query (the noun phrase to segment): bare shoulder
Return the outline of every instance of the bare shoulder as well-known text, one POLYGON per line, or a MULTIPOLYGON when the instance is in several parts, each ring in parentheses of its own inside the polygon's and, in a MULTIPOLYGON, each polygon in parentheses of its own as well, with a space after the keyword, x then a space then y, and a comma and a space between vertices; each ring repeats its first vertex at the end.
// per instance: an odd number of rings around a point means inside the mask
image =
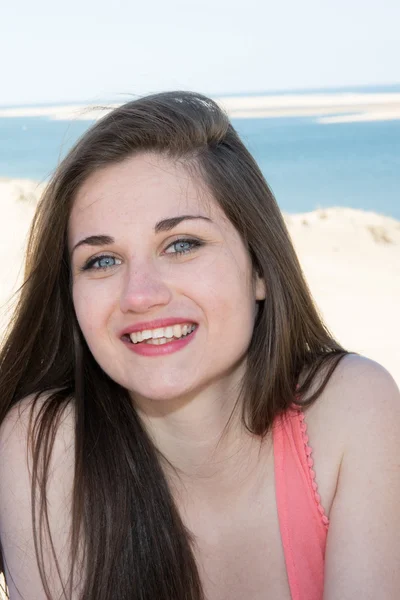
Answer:
MULTIPOLYGON (((34 433, 39 434, 43 442, 44 427, 43 409, 50 394, 42 394, 35 400, 36 396, 32 395, 25 398, 11 408, 0 427, 0 481, 9 481, 9 486, 0 486, 0 503, 8 500, 14 496, 20 496, 23 487, 30 491, 32 472, 32 449, 31 440, 34 426, 39 425, 41 429, 34 433)), ((74 413, 72 403, 66 403, 49 422, 48 432, 54 432, 54 443, 51 455, 51 463, 52 469, 60 469, 69 467, 74 453, 74 413)), ((2 516, 0 512, 0 528, 2 523, 2 516)))
MULTIPOLYGON (((43 395, 34 403, 34 396, 26 397, 10 409, 0 428, 0 534, 7 579, 11 598, 45 598, 37 565, 33 533, 32 510, 32 456, 30 444, 31 426, 38 418, 48 396, 43 395)), ((69 513, 71 502, 74 471, 74 415, 71 405, 59 412, 59 419, 49 424, 55 431, 54 444, 49 465, 49 474, 46 497, 49 509, 49 524, 57 555, 62 557, 68 540, 69 530, 69 513)), ((51 568, 52 558, 45 553, 44 558, 47 567, 51 568)))
POLYGON ((383 429, 400 427, 400 392, 392 376, 382 365, 368 358, 350 353, 342 359, 337 366, 320 398, 307 411, 307 417, 313 428, 318 424, 324 430, 324 423, 330 430, 334 429, 339 437, 345 439, 349 434, 353 439, 358 430, 361 434, 367 427, 370 434, 371 428, 381 434, 383 429))
POLYGON ((330 522, 327 545, 324 590, 324 600, 332 600, 357 597, 391 599, 397 597, 400 586, 400 572, 397 567, 400 545, 398 534, 400 519, 398 500, 400 493, 400 392, 392 376, 383 366, 369 359, 355 355, 347 355, 338 365, 320 398, 306 411, 314 453, 317 475, 319 479, 322 499, 327 505, 330 522))
MULTIPOLYGON (((42 414, 44 406, 50 394, 43 394, 35 401, 36 395, 31 395, 23 399, 11 408, 0 427, 0 469, 21 468, 30 468, 30 435, 34 425, 42 424, 42 414)), ((57 418, 53 423, 55 434, 54 439, 53 460, 60 459, 74 444, 74 415, 72 403, 67 403, 58 411, 57 418)))
MULTIPOLYGON (((400 424, 400 393, 393 378, 383 366, 367 358, 350 354, 341 359, 320 396, 312 405, 304 409, 309 441, 313 451, 314 469, 316 473, 318 488, 326 514, 330 517, 339 482, 346 485, 343 475, 345 465, 348 472, 359 471, 359 466, 367 461, 370 475, 379 470, 384 462, 388 465, 399 456, 400 424), (367 457, 369 450, 374 456, 367 457)), ((324 376, 323 372, 317 376, 310 392, 318 388, 324 376)))

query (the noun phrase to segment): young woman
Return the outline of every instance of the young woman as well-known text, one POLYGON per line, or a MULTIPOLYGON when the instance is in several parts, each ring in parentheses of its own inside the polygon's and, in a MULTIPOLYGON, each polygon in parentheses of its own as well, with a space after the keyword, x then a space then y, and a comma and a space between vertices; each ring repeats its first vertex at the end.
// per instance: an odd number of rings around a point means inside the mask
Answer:
POLYGON ((199 94, 172 92, 146 97, 119 107, 93 126, 80 140, 58 168, 37 209, 27 252, 25 284, 0 357, 0 533, 3 567, 11 600, 65 599, 104 600, 295 600, 394 599, 400 596, 400 468, 400 394, 391 376, 377 363, 345 351, 327 330, 316 310, 279 209, 258 167, 215 102, 199 94))

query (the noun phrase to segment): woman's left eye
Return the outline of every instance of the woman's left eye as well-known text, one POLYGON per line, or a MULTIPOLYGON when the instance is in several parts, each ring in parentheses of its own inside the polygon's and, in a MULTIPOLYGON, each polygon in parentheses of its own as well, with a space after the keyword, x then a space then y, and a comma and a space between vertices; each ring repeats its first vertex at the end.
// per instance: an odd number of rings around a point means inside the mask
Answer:
POLYGON ((173 252, 166 252, 166 254, 170 254, 176 256, 187 254, 191 252, 195 249, 203 245, 203 243, 198 240, 192 239, 178 239, 168 246, 167 250, 172 247, 174 247, 177 249, 173 252))

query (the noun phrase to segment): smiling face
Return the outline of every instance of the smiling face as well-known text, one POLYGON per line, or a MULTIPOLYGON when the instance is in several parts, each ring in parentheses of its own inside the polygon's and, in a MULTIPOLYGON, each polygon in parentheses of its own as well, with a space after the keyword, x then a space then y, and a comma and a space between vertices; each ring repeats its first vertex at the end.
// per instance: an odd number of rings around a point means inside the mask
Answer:
MULTIPOLYGON (((77 194, 70 217, 68 237, 73 281, 73 301, 80 328, 96 361, 111 378, 131 392, 133 398, 159 400, 183 399, 212 388, 219 394, 233 385, 242 374, 256 316, 256 300, 265 299, 264 282, 254 275, 249 255, 238 233, 208 191, 180 164, 155 154, 140 154, 95 172, 84 183, 77 194), (162 319, 196 325, 195 331, 186 337, 159 346, 145 341, 133 344, 128 333, 137 328, 148 331, 159 327, 160 323, 151 323, 162 319)), ((156 335, 171 335, 170 329, 156 335)), ((179 336, 179 327, 171 332, 179 336)))

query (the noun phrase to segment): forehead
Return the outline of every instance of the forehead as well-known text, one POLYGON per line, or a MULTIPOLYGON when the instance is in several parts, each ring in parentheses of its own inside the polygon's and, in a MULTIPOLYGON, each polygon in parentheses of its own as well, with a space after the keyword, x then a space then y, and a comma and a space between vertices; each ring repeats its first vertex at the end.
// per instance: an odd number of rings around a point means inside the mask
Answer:
POLYGON ((226 217, 200 178, 179 162, 155 154, 141 154, 129 158, 118 164, 110 165, 91 174, 78 191, 71 212, 69 224, 69 234, 74 236, 87 231, 88 226, 91 230, 105 230, 118 224, 131 225, 137 224, 154 228, 154 223, 163 218, 178 216, 182 214, 198 214, 209 217, 214 221, 227 222, 226 217))

